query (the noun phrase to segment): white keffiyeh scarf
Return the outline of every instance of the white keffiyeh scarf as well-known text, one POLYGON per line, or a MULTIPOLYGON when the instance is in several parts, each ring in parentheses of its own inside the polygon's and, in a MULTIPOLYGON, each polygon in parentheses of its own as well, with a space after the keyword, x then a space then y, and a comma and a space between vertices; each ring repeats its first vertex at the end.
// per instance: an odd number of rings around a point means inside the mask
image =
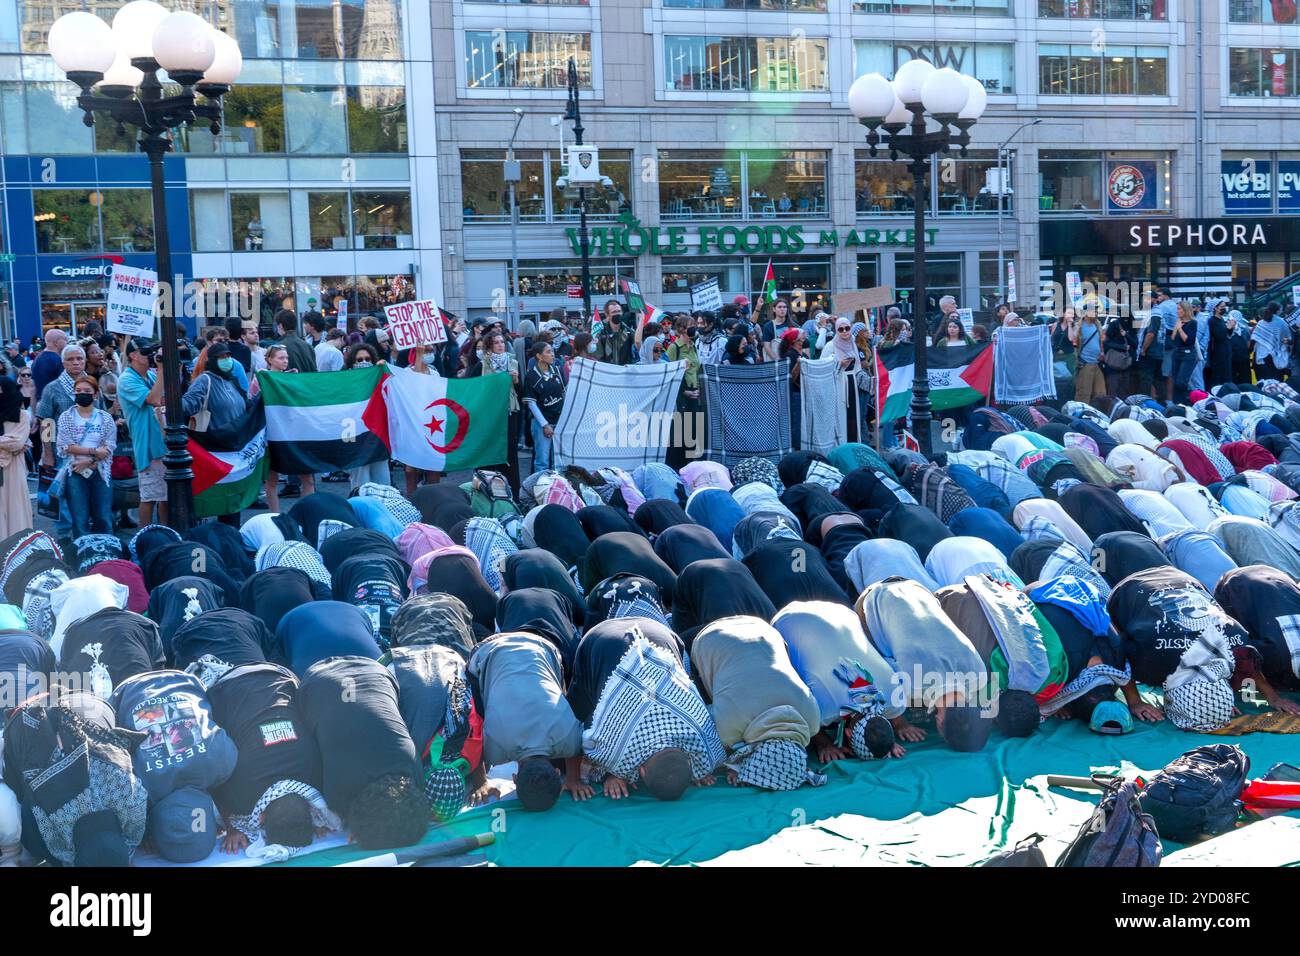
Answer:
POLYGON ((792 740, 778 740, 774 739, 752 744, 741 745, 726 759, 726 767, 735 771, 739 782, 767 790, 795 790, 805 783, 818 787, 826 783, 826 776, 809 770, 807 764, 807 753, 805 747, 792 740))
POLYGON ((286 779, 272 784, 262 795, 248 815, 232 815, 227 822, 246 836, 250 842, 245 852, 250 858, 261 859, 267 862, 280 862, 288 859, 308 848, 266 843, 260 820, 268 805, 283 796, 297 794, 307 800, 311 807, 313 826, 334 831, 342 830, 342 823, 337 814, 330 810, 320 792, 308 784, 296 780, 286 779))

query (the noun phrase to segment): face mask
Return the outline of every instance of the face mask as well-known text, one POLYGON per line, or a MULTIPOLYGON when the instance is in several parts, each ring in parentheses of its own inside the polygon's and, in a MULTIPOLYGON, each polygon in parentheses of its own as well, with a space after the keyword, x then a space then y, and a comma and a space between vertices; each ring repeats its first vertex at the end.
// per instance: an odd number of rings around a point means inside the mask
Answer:
POLYGON ((217 364, 219 369, 223 372, 229 373, 233 366, 233 359, 228 357, 223 357, 218 359, 217 364))
POLYGON ((436 353, 432 350, 427 350, 422 353, 424 364, 431 364, 434 362, 436 353))
POLYGON ((95 397, 94 395, 85 393, 77 393, 74 398, 77 405, 84 408, 89 407, 93 404, 95 397))
POLYGON ((368 360, 359 360, 355 362, 353 368, 359 368, 370 367, 374 364, 368 360))

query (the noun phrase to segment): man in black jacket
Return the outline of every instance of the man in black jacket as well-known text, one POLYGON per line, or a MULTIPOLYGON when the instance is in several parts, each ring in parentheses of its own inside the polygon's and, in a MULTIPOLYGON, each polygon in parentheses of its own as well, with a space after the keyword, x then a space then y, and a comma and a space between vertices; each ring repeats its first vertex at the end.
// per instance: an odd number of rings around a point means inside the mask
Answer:
POLYGON ((285 346, 288 354, 290 370, 301 372, 313 372, 317 371, 314 351, 300 335, 297 317, 293 310, 281 309, 275 316, 276 329, 278 337, 277 342, 285 346))

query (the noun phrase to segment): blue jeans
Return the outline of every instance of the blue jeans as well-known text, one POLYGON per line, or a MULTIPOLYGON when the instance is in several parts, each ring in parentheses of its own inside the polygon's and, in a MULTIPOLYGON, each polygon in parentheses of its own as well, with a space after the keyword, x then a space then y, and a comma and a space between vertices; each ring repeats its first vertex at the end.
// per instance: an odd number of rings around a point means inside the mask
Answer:
POLYGON ((534 473, 552 468, 552 438, 544 435, 543 426, 538 424, 535 419, 530 421, 533 440, 534 457, 532 469, 534 473))
MULTIPOLYGON (((55 533, 57 538, 61 539, 70 538, 72 533, 71 508, 69 494, 67 487, 68 483, 65 478, 60 495, 58 516, 55 522, 55 533)), ((61 458, 55 455, 55 469, 62 469, 67 462, 66 458, 61 458)))
POLYGON ((113 533, 112 507, 112 490, 96 469, 89 480, 78 473, 69 472, 65 484, 65 496, 71 521, 72 531, 71 536, 74 541, 83 535, 91 533, 113 533))

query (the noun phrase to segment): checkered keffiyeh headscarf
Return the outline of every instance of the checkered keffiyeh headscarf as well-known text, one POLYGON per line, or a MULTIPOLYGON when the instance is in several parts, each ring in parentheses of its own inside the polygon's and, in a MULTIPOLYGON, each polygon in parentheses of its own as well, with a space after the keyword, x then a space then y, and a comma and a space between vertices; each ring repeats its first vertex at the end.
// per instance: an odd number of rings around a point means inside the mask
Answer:
POLYGON ((1019 530, 1026 541, 1042 540, 1065 541, 1067 540, 1057 526, 1044 517, 1038 516, 1032 516, 1022 525, 1019 530))
POLYGON ((770 461, 764 458, 753 457, 742 460, 729 470, 733 486, 740 486, 750 482, 760 482, 770 487, 778 495, 784 491, 785 487, 779 476, 776 466, 770 461))
POLYGON ((1174 725, 1184 730, 1207 732, 1221 728, 1231 719, 1235 703, 1233 691, 1228 681, 1232 668, 1225 662, 1219 662, 1219 666, 1214 669, 1223 675, 1215 679, 1195 680, 1176 687, 1165 687, 1165 713, 1174 725))
POLYGON ((822 786, 828 778, 808 769, 806 748, 794 741, 777 739, 739 746, 726 760, 726 766, 736 772, 739 781, 746 784, 768 790, 794 790, 806 783, 816 786, 822 786))
POLYGON ((804 482, 822 485, 832 492, 837 491, 844 478, 843 474, 833 466, 821 461, 814 460, 810 463, 804 478, 804 482))
POLYGON ((649 642, 635 623, 627 625, 634 640, 607 681, 593 713, 591 728, 584 735, 584 749, 588 762, 609 774, 631 781, 647 759, 667 749, 682 749, 690 758, 693 778, 698 780, 713 772, 727 756, 709 711, 682 666, 670 652, 649 642))
POLYGON ((470 731, 473 712, 472 695, 465 676, 464 666, 460 666, 448 689, 447 702, 442 728, 429 746, 428 761, 424 775, 424 790, 436 820, 444 822, 454 817, 464 805, 468 794, 468 781, 474 767, 463 754, 463 746, 470 731))
POLYGON ((255 571, 261 571, 271 567, 289 567, 296 568, 307 574, 309 578, 332 588, 332 579, 319 553, 306 542, 298 541, 283 541, 266 545, 258 551, 255 560, 255 571))
POLYGON ((648 594, 627 595, 621 592, 609 606, 606 619, 642 617, 651 619, 671 628, 668 618, 662 607, 654 597, 648 594))
POLYGON ((251 841, 245 853, 250 857, 276 862, 287 859, 309 848, 293 847, 266 843, 260 820, 267 807, 277 799, 290 795, 299 795, 309 802, 314 827, 337 831, 342 829, 342 823, 337 814, 329 809, 322 794, 308 783, 290 779, 282 779, 267 788, 248 815, 232 815, 227 821, 251 841))
POLYGON ((124 558, 124 553, 121 541, 113 534, 88 534, 77 538, 73 543, 77 559, 77 572, 83 574, 94 565, 104 561, 124 558))
POLYGON ((378 500, 387 511, 403 526, 418 522, 422 519, 418 508, 391 486, 370 482, 366 482, 358 490, 358 497, 372 497, 378 500))
POLYGON ((468 520, 465 532, 465 545, 477 558, 486 583, 493 591, 500 592, 502 585, 501 569, 506 558, 519 550, 517 546, 496 519, 478 516, 468 520))

